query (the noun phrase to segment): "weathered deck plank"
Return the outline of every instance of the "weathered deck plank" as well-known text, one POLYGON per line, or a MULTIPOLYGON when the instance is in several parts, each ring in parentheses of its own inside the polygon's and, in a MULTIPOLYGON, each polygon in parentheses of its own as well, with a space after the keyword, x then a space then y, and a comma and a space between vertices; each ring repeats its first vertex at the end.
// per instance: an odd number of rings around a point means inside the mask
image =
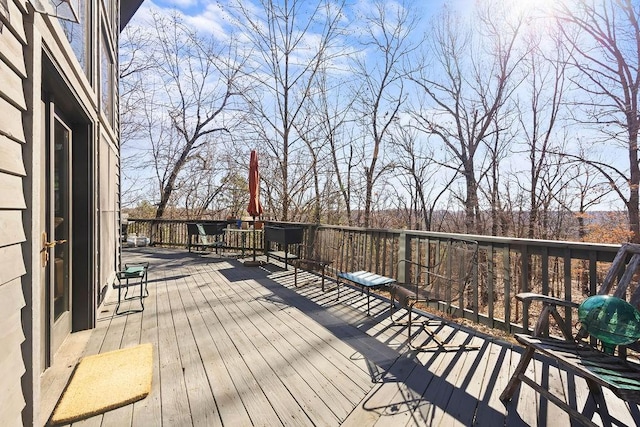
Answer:
POLYGON ((207 285, 198 287, 201 292, 205 302, 210 304, 214 310, 207 319, 207 323, 210 327, 221 355, 220 361, 225 364, 232 378, 236 388, 236 395, 226 397, 233 399, 239 398, 245 407, 253 423, 262 423, 266 425, 272 425, 281 424, 278 415, 270 403, 259 381, 260 375, 256 379, 242 354, 247 350, 242 346, 238 347, 235 342, 238 338, 234 320, 223 314, 228 300, 222 292, 215 292, 207 285))
MULTIPOLYGON (((322 398, 326 407, 325 411, 331 411, 339 420, 345 418, 359 400, 351 397, 361 391, 355 384, 339 371, 334 364, 319 356, 320 352, 318 347, 312 346, 310 341, 306 341, 295 331, 295 325, 298 321, 296 313, 288 318, 286 324, 280 317, 278 311, 282 311, 282 305, 277 302, 270 301, 263 296, 252 295, 254 304, 251 304, 254 313, 250 317, 253 321, 255 327, 259 329, 265 337, 284 360, 294 360, 298 362, 290 365, 297 375, 301 377, 308 385, 311 390, 320 390, 324 392, 322 398)), ((249 282, 240 282, 248 293, 249 282)), ((321 411, 322 418, 326 418, 321 411)), ((254 292, 256 288, 251 288, 254 292)))
POLYGON ((159 336, 158 341, 158 349, 160 365, 160 386, 162 414, 162 423, 168 425, 191 425, 191 419, 187 391, 187 387, 184 376, 184 371, 186 367, 181 363, 177 334, 191 333, 187 330, 177 332, 174 325, 174 314, 171 310, 171 305, 169 287, 169 277, 165 276, 163 281, 157 282, 157 305, 159 336))
MULTIPOLYGON (((85 356, 151 341, 154 347, 154 373, 151 395, 136 403, 75 424, 79 426, 215 425, 230 426, 266 425, 389 426, 406 425, 543 426, 569 423, 567 415, 525 386, 507 407, 498 398, 521 355, 511 345, 482 337, 438 320, 431 323, 441 340, 480 345, 478 350, 416 352, 407 347, 405 327, 391 323, 388 315, 389 301, 378 297, 371 297, 371 316, 366 316, 366 295, 354 288, 343 286, 339 302, 335 286, 329 280, 323 293, 313 273, 299 272, 299 288, 294 287, 293 273, 270 265, 265 268, 245 268, 236 259, 147 248, 125 251, 127 261, 150 261, 149 280, 150 297, 145 298, 145 312, 114 316, 114 295, 109 295, 96 328, 86 340, 85 356)), ((582 409, 586 400, 584 381, 538 359, 528 373, 569 396, 570 404, 582 409)), ((610 410, 623 424, 634 425, 634 419, 623 401, 607 394, 610 410)), ((415 345, 429 339, 428 334, 416 330, 415 345)), ((124 302, 122 309, 136 309, 137 300, 124 302)), ((47 378, 47 389, 57 389, 47 378)), ((398 315, 406 318, 406 312, 399 310, 398 315)), ((632 408, 638 419, 638 407, 632 408)))
MULTIPOLYGON (((149 342, 153 344, 153 362, 152 391, 148 397, 133 404, 134 412, 133 411, 132 425, 143 425, 144 422, 150 425, 161 425, 162 420, 160 386, 160 371, 159 340, 159 334, 157 300, 158 292, 150 289, 150 294, 145 300, 145 311, 141 314, 142 320, 140 335, 140 343, 145 343, 149 342)), ((149 286, 154 289, 156 285, 161 279, 160 272, 152 270, 148 272, 149 286)))
MULTIPOLYGON (((197 309, 190 318, 195 336, 199 347, 203 365, 207 374, 212 391, 215 398, 215 406, 219 412, 223 425, 251 425, 251 419, 241 399, 237 398, 237 391, 232 377, 225 363, 221 363, 223 356, 220 349, 225 350, 224 344, 220 340, 224 338, 216 334, 218 321, 215 311, 202 292, 193 290, 184 294, 191 297, 190 304, 197 309)), ((195 287, 199 286, 197 277, 202 274, 196 271, 191 276, 195 287)))
MULTIPOLYGON (((222 287, 220 296, 228 301, 221 306, 222 313, 226 313, 232 321, 227 323, 226 328, 230 333, 250 372, 259 381, 258 385, 262 390, 273 410, 279 417, 279 423, 286 425, 313 425, 312 418, 318 417, 318 412, 326 411, 326 406, 319 407, 317 395, 308 386, 304 381, 292 372, 288 361, 281 357, 268 339, 264 336, 259 328, 251 322, 247 314, 249 303, 245 302, 243 298, 251 298, 250 294, 240 295, 227 287, 222 287), (299 396, 300 400, 296 400, 294 396, 299 396)), ((271 425, 278 423, 278 419, 274 419, 267 423, 271 425)), ((234 287, 241 286, 241 281, 236 281, 234 287)), ((329 412, 327 418, 332 417, 329 412)))

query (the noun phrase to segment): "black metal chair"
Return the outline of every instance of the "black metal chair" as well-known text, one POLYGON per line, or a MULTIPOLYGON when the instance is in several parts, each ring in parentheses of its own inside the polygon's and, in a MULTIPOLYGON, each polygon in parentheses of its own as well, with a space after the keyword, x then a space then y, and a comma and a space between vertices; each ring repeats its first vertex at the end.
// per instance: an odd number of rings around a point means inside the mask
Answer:
MULTIPOLYGON (((407 326, 408 340, 410 347, 414 337, 412 331, 414 308, 417 303, 438 303, 445 307, 449 307, 457 302, 461 304, 464 295, 467 291, 478 262, 478 242, 459 239, 449 239, 445 241, 439 241, 428 243, 428 248, 420 258, 424 257, 424 264, 419 262, 404 259, 399 261, 399 268, 405 267, 407 276, 403 283, 396 283, 390 286, 391 301, 390 316, 393 324, 407 326), (393 318, 396 307, 396 302, 408 311, 408 318, 405 323, 393 318)), ((425 332, 430 335, 435 345, 426 345, 412 348, 419 350, 446 350, 477 349, 477 346, 466 346, 444 344, 429 326, 427 320, 418 322, 425 332)))

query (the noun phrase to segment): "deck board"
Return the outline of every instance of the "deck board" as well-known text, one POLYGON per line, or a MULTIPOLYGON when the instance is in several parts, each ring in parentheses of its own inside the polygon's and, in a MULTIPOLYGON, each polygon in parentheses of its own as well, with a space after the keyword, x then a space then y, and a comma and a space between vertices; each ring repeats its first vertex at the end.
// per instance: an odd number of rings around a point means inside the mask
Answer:
MULTIPOLYGON (((298 287, 294 286, 293 272, 282 269, 282 264, 273 263, 263 267, 246 267, 233 258, 150 248, 131 248, 122 255, 127 262, 149 261, 149 292, 144 311, 115 315, 116 293, 109 293, 96 326, 84 343, 79 355, 61 355, 64 361, 151 341, 154 348, 154 368, 151 394, 144 400, 74 424, 78 426, 160 425, 237 426, 262 425, 429 426, 541 426, 570 423, 567 415, 524 385, 507 407, 498 398, 520 358, 520 348, 436 319, 430 323, 440 339, 455 344, 473 344, 481 347, 477 350, 416 352, 407 345, 406 327, 390 322, 388 300, 371 294, 371 316, 366 315, 366 294, 351 286, 341 286, 339 301, 334 281, 327 279, 323 293, 317 274, 299 270, 298 287)), ((584 382, 540 358, 530 365, 529 374, 569 397, 571 406, 582 408, 587 400, 584 382)), ((625 403, 605 391, 609 408, 624 424, 637 424, 640 412, 636 406, 630 412, 625 403)), ((415 328, 415 344, 430 341, 429 335, 415 328)), ((137 300, 123 302, 122 310, 137 308, 137 300)), ((47 378, 47 389, 61 390, 51 378, 47 378)), ((398 318, 406 320, 407 312, 399 309, 398 318)))
MULTIPOLYGON (((196 308, 190 318, 195 337, 198 342, 204 367, 208 377, 212 379, 210 383, 213 394, 216 398, 215 407, 218 411, 223 425, 250 425, 251 419, 241 399, 235 398, 237 394, 236 386, 226 364, 219 362, 223 360, 223 352, 226 347, 222 341, 224 337, 217 335, 218 327, 218 319, 212 306, 207 300, 203 292, 194 292, 184 293, 191 298, 189 304, 196 308)), ((190 277, 196 277, 201 273, 196 272, 190 277)), ((198 282, 194 281, 196 287, 198 282)))
POLYGON ((223 315, 225 306, 228 302, 221 291, 215 292, 208 286, 198 286, 202 295, 204 304, 211 304, 212 310, 207 317, 206 321, 210 328, 211 335, 215 337, 215 343, 220 353, 219 362, 224 363, 231 377, 235 387, 235 395, 225 396, 221 398, 232 399, 240 399, 253 423, 263 419, 265 424, 271 423, 280 424, 278 416, 268 400, 257 378, 253 376, 250 369, 242 355, 243 347, 238 348, 235 343, 237 338, 234 334, 234 321, 223 315))
MULTIPOLYGON (((335 365, 324 358, 319 357, 321 348, 313 345, 313 341, 307 341, 296 332, 297 316, 290 316, 285 323, 277 313, 282 310, 279 304, 275 304, 263 298, 255 298, 253 306, 254 314, 251 318, 256 320, 254 324, 263 334, 284 360, 296 360, 297 364, 291 364, 291 368, 295 369, 295 374, 301 377, 308 385, 311 390, 323 390, 325 394, 323 398, 327 410, 333 412, 338 419, 342 419, 352 410, 353 406, 360 399, 352 399, 360 390, 354 382, 337 369, 335 365)), ((251 286, 251 283, 245 282, 245 286, 251 286)))

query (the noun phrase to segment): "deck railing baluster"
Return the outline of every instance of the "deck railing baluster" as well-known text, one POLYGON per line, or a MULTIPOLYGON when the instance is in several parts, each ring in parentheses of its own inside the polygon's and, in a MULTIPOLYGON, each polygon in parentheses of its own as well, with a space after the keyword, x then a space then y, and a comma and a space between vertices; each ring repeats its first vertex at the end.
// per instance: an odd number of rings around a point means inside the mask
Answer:
MULTIPOLYGON (((528 318, 538 316, 513 298, 517 292, 530 290, 545 293, 552 293, 554 288, 563 293, 560 297, 582 300, 587 287, 590 294, 596 293, 598 286, 598 272, 603 263, 611 263, 619 246, 573 242, 547 241, 486 236, 477 236, 409 230, 368 229, 353 227, 295 223, 305 229, 304 240, 305 245, 316 243, 315 252, 324 259, 333 261, 328 273, 335 275, 336 271, 370 270, 382 275, 405 279, 418 279, 409 266, 398 266, 398 259, 408 259, 420 263, 437 262, 447 241, 452 238, 469 238, 479 243, 479 262, 472 275, 472 287, 466 290, 458 301, 451 301, 450 295, 437 305, 439 309, 457 314, 489 326, 517 332, 528 328, 528 318), (557 279, 550 274, 555 263, 560 264, 557 279)), ((187 240, 186 220, 159 220, 130 218, 128 233, 152 238, 152 244, 160 246, 186 247, 187 240)), ((259 229, 258 241, 252 242, 252 235, 241 243, 241 233, 228 232, 225 236, 225 246, 233 249, 250 248, 254 244, 262 252, 262 235, 259 229)), ((456 272, 456 266, 447 266, 450 273, 456 272)))

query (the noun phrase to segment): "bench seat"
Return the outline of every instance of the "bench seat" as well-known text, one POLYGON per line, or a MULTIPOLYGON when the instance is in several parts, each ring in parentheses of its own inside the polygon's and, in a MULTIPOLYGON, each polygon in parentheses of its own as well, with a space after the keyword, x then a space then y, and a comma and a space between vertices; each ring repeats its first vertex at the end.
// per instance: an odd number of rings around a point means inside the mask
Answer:
MULTIPOLYGON (((609 355, 595 349, 586 343, 582 342, 572 342, 551 337, 535 337, 523 334, 514 334, 517 341, 555 359, 569 371, 575 372, 581 376, 589 379, 611 390, 620 398, 640 405, 640 366, 636 363, 627 361, 614 355, 609 355)), ((544 388, 536 384, 534 388, 549 399, 551 394, 544 388)), ((526 380, 523 373, 522 380, 526 380)))
POLYGON ((207 248, 214 248, 217 254, 219 248, 224 248, 225 244, 222 237, 225 234, 226 222, 216 222, 212 223, 187 223, 188 240, 187 245, 189 253, 192 247, 198 248, 204 250, 207 248))
POLYGON ((285 262, 285 264, 290 260, 294 260, 299 259, 297 255, 293 253, 282 251, 268 251, 267 253, 268 257, 272 257, 277 259, 280 261, 285 262))
POLYGON ((366 271, 358 271, 354 272, 341 272, 337 274, 337 281, 338 293, 337 298, 339 301, 340 285, 341 280, 355 284, 361 287, 363 293, 365 288, 367 289, 367 315, 370 315, 370 289, 389 286, 397 282, 395 279, 366 271))

